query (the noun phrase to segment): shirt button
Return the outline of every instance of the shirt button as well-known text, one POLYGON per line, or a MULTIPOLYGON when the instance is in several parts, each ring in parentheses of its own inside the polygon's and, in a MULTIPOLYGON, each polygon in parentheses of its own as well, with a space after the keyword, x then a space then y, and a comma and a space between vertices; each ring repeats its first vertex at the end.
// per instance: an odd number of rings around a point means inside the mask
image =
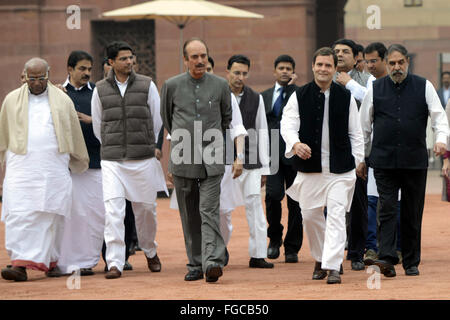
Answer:
POLYGON ((199 85, 197 85, 196 88, 199 89, 199 85))
POLYGON ((199 99, 197 99, 196 102, 199 103, 199 99))

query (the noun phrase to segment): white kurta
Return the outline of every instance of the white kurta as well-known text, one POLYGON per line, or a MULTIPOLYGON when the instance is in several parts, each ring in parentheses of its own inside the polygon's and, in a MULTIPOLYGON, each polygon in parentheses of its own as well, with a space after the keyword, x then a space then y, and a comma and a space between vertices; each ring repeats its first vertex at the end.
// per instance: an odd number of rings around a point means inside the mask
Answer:
POLYGON ((89 169, 81 174, 71 174, 73 187, 72 210, 70 219, 65 219, 64 233, 62 239, 61 250, 61 254, 58 265, 62 273, 69 274, 76 269, 87 268, 92 268, 96 266, 100 258, 103 243, 105 219, 105 208, 103 200, 102 187, 102 174, 101 169, 89 169))
MULTIPOLYGON (((354 169, 346 173, 338 174, 330 173, 329 168, 330 155, 329 136, 329 105, 330 89, 325 92, 324 114, 322 129, 321 161, 322 173, 305 173, 299 172, 293 184, 286 192, 291 198, 298 201, 302 209, 303 225, 309 241, 312 256, 316 261, 321 263, 322 269, 338 270, 343 261, 346 235, 345 220, 346 211, 350 209, 355 186, 356 176, 354 169), (327 217, 326 220, 321 209, 327 205, 327 217)), ((295 143, 299 141, 298 132, 301 125, 297 95, 293 94, 286 105, 281 122, 281 134, 286 143, 286 158, 294 156, 292 149, 295 143)), ((352 95, 350 102, 348 132, 351 144, 352 153, 357 167, 363 160, 363 141, 356 102, 352 95)))
MULTIPOLYGON (((133 202, 139 202, 151 204, 155 203, 156 199, 156 193, 159 191, 164 191, 168 194, 166 183, 161 165, 155 157, 149 159, 141 160, 112 161, 106 160, 101 161, 103 180, 103 193, 104 201, 116 198, 125 198, 133 202)), ((147 101, 153 121, 153 129, 155 133, 155 143, 157 140, 157 133, 161 130, 162 122, 160 115, 160 98, 155 84, 151 82, 147 101)), ((91 105, 92 109, 92 119, 94 134, 101 143, 101 133, 102 105, 98 93, 97 88, 95 88, 93 94, 91 105)), ((122 96, 124 96, 128 83, 122 83, 116 80, 122 96)))
MULTIPOLYGON (((356 177, 355 170, 340 174, 329 173, 329 129, 328 125, 329 117, 329 97, 330 93, 329 89, 325 93, 325 106, 322 133, 321 157, 322 173, 305 173, 299 172, 293 184, 286 192, 293 199, 298 200, 302 209, 311 209, 325 206, 330 189, 337 183, 342 186, 338 193, 333 192, 334 200, 344 204, 347 211, 349 211, 351 205, 356 177)), ((300 122, 299 109, 297 95, 293 94, 284 109, 282 118, 280 131, 282 136, 286 143, 286 151, 285 155, 288 159, 295 155, 292 150, 295 143, 299 142, 298 132, 301 124, 300 122)), ((363 140, 357 107, 355 99, 352 96, 349 108, 349 125, 348 129, 352 152, 355 159, 355 165, 357 166, 364 160, 363 145, 363 140)))
POLYGON ((50 109, 47 91, 39 95, 29 95, 28 125, 29 129, 27 152, 24 156, 7 151, 6 155, 6 172, 4 184, 2 219, 9 213, 24 215, 37 211, 57 214, 65 216, 70 214, 72 184, 69 171, 69 154, 60 154, 50 109))
POLYGON ((6 225, 6 248, 11 258, 13 265, 29 267, 45 271, 56 262, 59 256, 59 244, 63 226, 62 219, 70 214, 72 183, 69 171, 69 154, 61 154, 58 150, 58 144, 51 114, 47 91, 39 95, 29 94, 28 117, 28 137, 27 154, 19 155, 8 151, 6 155, 6 173, 4 186, 2 219, 6 225))

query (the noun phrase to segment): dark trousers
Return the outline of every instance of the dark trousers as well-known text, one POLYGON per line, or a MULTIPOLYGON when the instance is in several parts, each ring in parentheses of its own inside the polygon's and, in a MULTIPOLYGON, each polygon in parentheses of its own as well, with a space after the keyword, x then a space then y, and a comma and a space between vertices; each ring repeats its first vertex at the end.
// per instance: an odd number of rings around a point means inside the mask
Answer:
MULTIPOLYGON (((368 228, 366 244, 366 250, 371 249, 378 253, 377 235, 378 221, 377 217, 377 213, 378 197, 376 196, 368 196, 368 228)), ((400 221, 400 201, 398 201, 397 220, 397 231, 398 233, 396 250, 401 252, 400 221)))
POLYGON ((394 264, 398 264, 398 258, 396 252, 397 228, 397 205, 399 188, 401 191, 401 198, 400 221, 402 253, 403 260, 402 264, 405 269, 414 266, 418 266, 420 262, 421 238, 421 229, 425 195, 425 191, 427 174, 427 169, 373 169, 379 195, 379 224, 378 228, 379 258, 394 264))
POLYGON ((368 216, 367 212, 368 208, 367 189, 367 181, 357 177, 351 208, 349 213, 350 223, 349 227, 347 259, 354 261, 362 261, 364 254, 367 236, 368 220, 368 216))
MULTIPOLYGON (((126 199, 126 210, 124 222, 125 230, 124 240, 125 244, 125 261, 128 261, 130 250, 132 246, 136 243, 137 239, 134 214, 132 208, 131 202, 126 199)), ((106 265, 105 254, 106 256, 106 245, 104 240, 102 250, 102 258, 106 265)))
MULTIPOLYGON (((267 176, 265 201, 266 207, 266 215, 268 223, 268 236, 271 242, 278 243, 281 245, 284 226, 281 223, 282 206, 281 202, 285 195, 285 185, 288 189, 292 185, 297 175, 297 171, 293 170, 291 166, 283 163, 280 158, 280 164, 278 172, 276 174, 267 176)), ((288 223, 287 230, 284 241, 285 254, 297 254, 302 246, 303 236, 303 231, 301 211, 298 202, 287 196, 288 218, 288 223)))

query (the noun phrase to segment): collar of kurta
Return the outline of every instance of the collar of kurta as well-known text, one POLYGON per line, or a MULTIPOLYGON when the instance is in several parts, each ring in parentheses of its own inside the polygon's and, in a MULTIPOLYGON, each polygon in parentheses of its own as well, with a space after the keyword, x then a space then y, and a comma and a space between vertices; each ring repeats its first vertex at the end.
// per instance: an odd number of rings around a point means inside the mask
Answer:
MULTIPOLYGON (((88 167, 89 159, 78 117, 72 101, 68 95, 48 81, 47 87, 49 103, 54 127, 60 153, 70 153, 70 159, 69 167, 73 172, 77 173, 85 171, 88 167)), ((23 155, 27 153, 28 139, 28 130, 29 88, 26 83, 19 88, 8 94, 3 102, 0 112, 0 162, 4 162, 6 151, 8 150, 16 154, 23 155)))

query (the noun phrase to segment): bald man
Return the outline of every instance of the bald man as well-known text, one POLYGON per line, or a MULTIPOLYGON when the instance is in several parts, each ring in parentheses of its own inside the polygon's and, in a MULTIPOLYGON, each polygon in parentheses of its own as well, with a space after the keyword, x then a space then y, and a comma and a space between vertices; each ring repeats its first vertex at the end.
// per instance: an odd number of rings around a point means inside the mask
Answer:
POLYGON ((4 280, 27 281, 26 268, 43 271, 49 273, 55 268, 59 257, 59 248, 65 216, 69 215, 71 204, 72 183, 69 170, 74 173, 81 173, 88 168, 89 159, 77 114, 72 101, 67 95, 49 82, 49 67, 47 62, 40 58, 34 58, 25 63, 25 84, 8 94, 3 102, 0 112, 0 163, 6 163, 6 173, 4 185, 2 220, 5 224, 5 246, 12 263, 0 272, 4 280))

